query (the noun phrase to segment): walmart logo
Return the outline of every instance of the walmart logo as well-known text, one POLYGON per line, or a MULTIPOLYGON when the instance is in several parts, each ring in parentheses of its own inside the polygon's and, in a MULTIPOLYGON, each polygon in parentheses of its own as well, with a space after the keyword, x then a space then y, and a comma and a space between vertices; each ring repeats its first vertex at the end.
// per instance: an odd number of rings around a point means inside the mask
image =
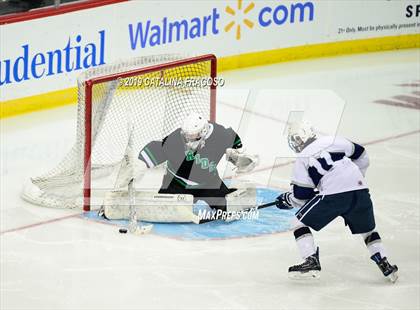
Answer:
POLYGON ((271 5, 258 8, 254 2, 250 2, 244 3, 243 0, 237 0, 233 8, 228 4, 223 12, 227 13, 222 17, 218 8, 214 8, 207 14, 200 16, 193 16, 189 18, 177 19, 170 20, 167 16, 157 20, 148 19, 140 21, 135 24, 128 24, 128 31, 131 49, 133 50, 169 44, 182 41, 199 39, 205 37, 220 35, 220 24, 224 24, 224 30, 227 34, 232 31, 236 40, 241 40, 243 29, 249 30, 254 29, 256 24, 263 28, 270 27, 279 27, 286 24, 313 22, 315 14, 315 5, 311 1, 283 4, 279 1, 271 5))
MULTIPOLYGON (((246 6, 242 14, 242 0, 238 0, 237 3, 237 11, 228 6, 225 9, 226 13, 234 17, 239 14, 237 14, 237 13, 245 15, 249 13, 255 6, 256 5, 252 2, 246 6)), ((251 29, 254 27, 254 23, 249 19, 245 17, 244 16, 242 20, 244 25, 251 29)), ((241 23, 237 23, 236 28, 236 38, 238 41, 241 37, 241 23)), ((227 33, 228 32, 235 26, 236 22, 233 20, 226 25, 224 29, 227 33)))

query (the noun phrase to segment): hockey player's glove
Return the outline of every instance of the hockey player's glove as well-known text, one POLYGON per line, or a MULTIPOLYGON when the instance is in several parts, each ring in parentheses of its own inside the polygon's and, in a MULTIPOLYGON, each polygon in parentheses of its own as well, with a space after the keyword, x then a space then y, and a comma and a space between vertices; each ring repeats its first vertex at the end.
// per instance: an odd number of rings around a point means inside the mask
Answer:
POLYGON ((292 193, 290 192, 287 192, 283 193, 276 198, 276 204, 277 208, 285 210, 289 210, 293 208, 291 200, 291 197, 292 193))

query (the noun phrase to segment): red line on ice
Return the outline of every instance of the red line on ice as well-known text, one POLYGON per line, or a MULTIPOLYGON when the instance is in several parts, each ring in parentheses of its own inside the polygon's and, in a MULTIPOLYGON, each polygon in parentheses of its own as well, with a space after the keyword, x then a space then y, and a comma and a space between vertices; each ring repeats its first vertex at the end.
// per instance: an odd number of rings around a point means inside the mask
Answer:
POLYGON ((22 226, 10 229, 5 230, 0 232, 0 236, 4 234, 18 231, 43 225, 57 222, 71 218, 81 217, 81 213, 76 213, 78 214, 67 215, 67 216, 55 218, 39 222, 22 226))

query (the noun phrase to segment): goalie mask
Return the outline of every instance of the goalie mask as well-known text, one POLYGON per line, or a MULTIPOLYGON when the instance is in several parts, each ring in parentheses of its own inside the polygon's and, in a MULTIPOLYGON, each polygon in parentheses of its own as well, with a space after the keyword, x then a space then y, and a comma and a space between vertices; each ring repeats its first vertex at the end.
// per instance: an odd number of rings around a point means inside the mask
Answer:
POLYGON ((289 146, 294 152, 299 153, 308 145, 313 142, 316 138, 316 134, 313 128, 309 122, 305 121, 295 123, 291 124, 288 129, 288 142, 289 146))
POLYGON ((181 133, 184 139, 187 150, 191 150, 194 151, 204 146, 206 137, 209 131, 209 124, 204 117, 197 113, 193 112, 184 119, 181 129, 181 133))

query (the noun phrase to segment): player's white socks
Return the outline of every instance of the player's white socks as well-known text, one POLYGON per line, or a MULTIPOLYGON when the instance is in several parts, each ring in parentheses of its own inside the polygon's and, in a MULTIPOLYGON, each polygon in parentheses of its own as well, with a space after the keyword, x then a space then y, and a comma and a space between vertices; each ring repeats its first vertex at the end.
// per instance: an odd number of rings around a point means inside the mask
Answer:
MULTIPOLYGON (((316 253, 316 247, 314 243, 314 239, 309 227, 305 226, 301 226, 294 231, 294 234, 299 251, 302 258, 305 259, 310 256, 316 253)), ((372 232, 362 234, 363 239, 369 251, 371 256, 379 252, 382 257, 387 257, 387 255, 380 237, 376 231, 370 231, 372 232)))
POLYGON ((379 235, 376 231, 372 231, 367 233, 362 234, 363 239, 371 255, 371 256, 379 252, 382 258, 383 257, 387 257, 386 253, 383 246, 381 239, 379 235))
POLYGON ((302 258, 305 259, 310 256, 316 253, 316 248, 314 243, 314 239, 309 227, 305 226, 301 226, 294 231, 294 234, 299 251, 302 258))

